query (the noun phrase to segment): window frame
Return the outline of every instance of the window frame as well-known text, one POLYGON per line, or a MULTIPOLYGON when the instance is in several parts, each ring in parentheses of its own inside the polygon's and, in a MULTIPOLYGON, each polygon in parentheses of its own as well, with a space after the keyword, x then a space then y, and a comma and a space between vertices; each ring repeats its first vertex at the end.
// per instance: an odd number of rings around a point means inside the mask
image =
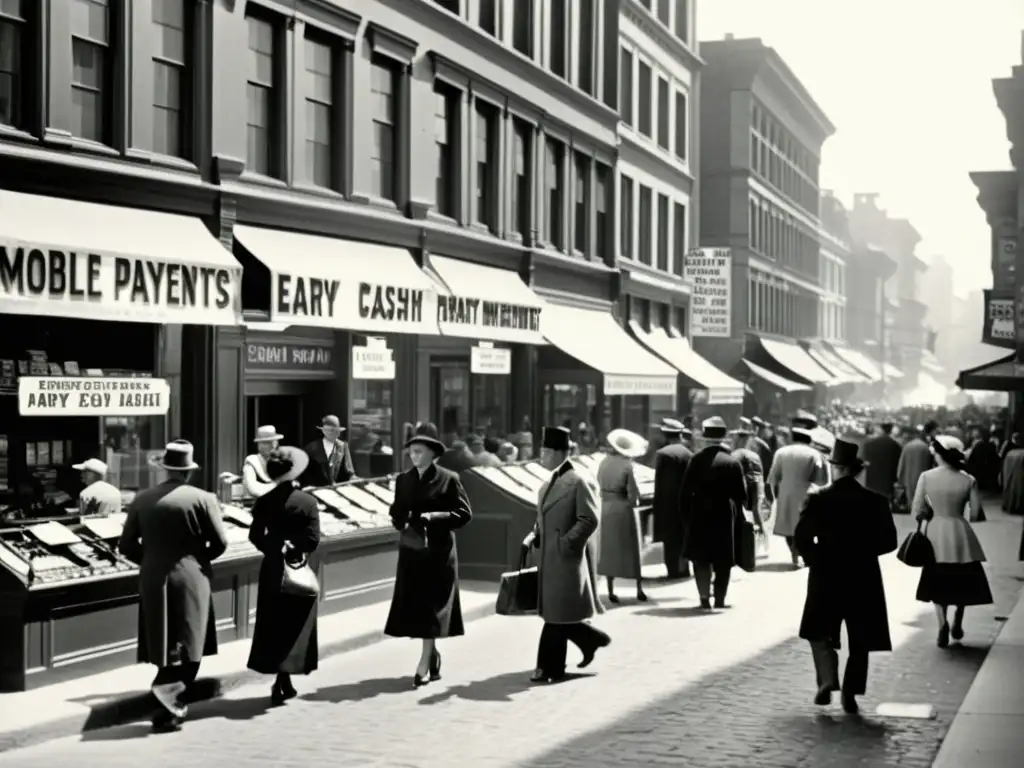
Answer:
POLYGON ((656 105, 654 101, 655 81, 657 70, 652 61, 637 51, 636 58, 637 62, 635 75, 636 81, 635 96, 637 105, 636 122, 636 133, 654 141, 654 131, 656 123, 656 105), (643 124, 644 113, 643 106, 643 82, 642 73, 645 66, 649 72, 647 102, 649 108, 647 113, 648 131, 644 131, 643 124))
POLYGON ((690 95, 688 90, 677 85, 672 91, 672 102, 670 106, 674 122, 672 124, 672 134, 670 138, 672 152, 677 159, 684 163, 688 163, 689 153, 690 131, 690 95), (680 98, 682 99, 684 109, 682 115, 679 114, 680 98), (683 141, 682 151, 680 151, 679 142, 680 137, 683 141))
POLYGON ((566 143, 552 135, 546 135, 545 140, 544 181, 545 197, 544 205, 545 209, 545 242, 551 247, 559 251, 566 250, 565 215, 566 211, 565 166, 568 147, 566 143), (553 198, 557 195, 557 201, 553 198))
POLYGON ((345 169, 339 167, 339 160, 343 155, 341 143, 344 139, 342 128, 344 99, 339 103, 339 85, 345 81, 342 43, 319 30, 308 28, 302 40, 304 57, 302 98, 305 107, 311 104, 328 108, 328 115, 330 142, 327 146, 328 168, 328 179, 326 185, 317 183, 306 167, 309 162, 308 154, 311 142, 310 135, 312 127, 307 119, 303 138, 305 182, 318 188, 336 191, 340 188, 345 169), (318 45, 327 49, 330 63, 329 82, 330 104, 313 97, 310 86, 311 73, 306 62, 306 55, 309 45, 318 45))
POLYGON ((371 79, 371 102, 370 109, 371 137, 371 152, 370 156, 371 170, 369 182, 371 198, 396 204, 399 193, 399 134, 401 114, 402 73, 402 65, 394 59, 383 54, 374 52, 370 55, 371 79), (374 72, 380 70, 386 71, 390 78, 391 115, 387 119, 378 115, 376 109, 376 97, 380 94, 373 82, 374 72), (389 161, 375 156, 376 148, 376 131, 379 126, 387 126, 390 131, 391 156, 389 161), (390 164, 390 172, 387 176, 390 186, 390 195, 386 191, 384 168, 386 162, 390 164), (378 170, 379 187, 374 187, 374 170, 378 170))
MULTIPOLYGON (((74 96, 75 91, 92 93, 98 95, 100 128, 98 138, 88 137, 75 132, 75 126, 70 127, 73 140, 87 144, 114 148, 119 138, 115 127, 116 89, 117 78, 116 74, 119 62, 119 49, 122 43, 119 27, 122 9, 115 0, 106 0, 103 4, 107 11, 107 21, 106 40, 102 42, 87 36, 76 34, 73 23, 74 12, 71 17, 72 21, 69 25, 71 45, 71 70, 70 89, 72 122, 75 121, 76 108, 74 96), (75 75, 75 48, 76 42, 101 52, 101 63, 102 69, 99 86, 92 86, 79 82, 75 75)), ((89 4, 99 4, 86 0, 72 0, 73 3, 82 2, 89 4)))
POLYGON ((476 96, 473 105, 472 113, 473 157, 473 223, 484 228, 493 234, 497 233, 500 219, 499 212, 500 164, 501 140, 500 142, 501 108, 485 99, 476 96), (480 158, 479 152, 481 120, 483 124, 486 157, 480 158), (481 166, 485 166, 486 180, 482 182, 480 178, 481 166))
POLYGON ((632 129, 637 130, 636 80, 637 76, 636 53, 632 47, 620 41, 619 48, 619 103, 620 121, 632 129), (628 74, 625 70, 624 62, 629 61, 628 74), (625 92, 628 87, 628 94, 625 92))
MULTIPOLYGON (((153 130, 152 145, 154 153, 166 157, 189 161, 194 160, 194 136, 191 128, 194 111, 195 74, 195 52, 193 36, 195 16, 195 3, 191 0, 181 0, 183 25, 182 32, 183 42, 182 53, 184 61, 178 62, 159 55, 154 51, 150 58, 153 65, 153 76, 154 92, 151 107, 153 111, 153 130), (156 118, 158 113, 167 108, 155 104, 156 96, 157 69, 161 66, 172 68, 177 71, 179 79, 179 107, 177 111, 177 126, 180 142, 180 147, 178 153, 164 152, 157 148, 156 133, 156 118)), ((151 9, 155 9, 159 0, 151 0, 151 9)), ((162 26, 151 18, 151 25, 155 27, 162 26)))
POLYGON ((573 216, 573 233, 572 241, 573 251, 586 256, 588 252, 591 186, 591 168, 594 161, 592 157, 578 150, 572 152, 573 192, 572 208, 573 216), (582 224, 581 221, 581 207, 582 209, 582 224))
MULTIPOLYGON (((245 169, 246 173, 264 177, 282 180, 284 176, 284 165, 285 149, 283 145, 284 135, 281 123, 281 118, 285 104, 283 63, 280 57, 284 47, 284 30, 283 21, 271 12, 250 4, 246 9, 245 17, 248 31, 248 23, 250 19, 257 22, 268 25, 272 32, 271 71, 271 79, 269 84, 252 80, 251 62, 247 58, 246 83, 247 127, 245 169), (250 100, 251 88, 261 88, 266 92, 268 109, 267 116, 267 170, 256 170, 250 163, 249 127, 256 127, 247 121, 253 110, 250 100)), ((256 53, 247 43, 246 56, 256 53)))
POLYGON ((656 112, 656 128, 654 140, 658 147, 667 152, 671 152, 674 141, 673 137, 674 129, 673 118, 674 114, 673 103, 673 91, 669 76, 659 72, 656 76, 655 108, 656 112), (661 102, 664 95, 664 104, 661 102))
POLYGON ((638 234, 637 261, 642 264, 650 267, 654 266, 655 251, 654 236, 655 197, 656 191, 651 186, 640 183, 638 194, 638 212, 637 216, 638 234), (645 199, 647 211, 645 216, 645 199))
POLYGON ((0 133, 9 132, 17 134, 29 134, 38 128, 38 116, 36 112, 39 75, 33 71, 32 62, 38 46, 39 22, 40 18, 38 3, 23 1, 19 17, 5 14, 0 15, 0 25, 8 26, 16 31, 18 50, 8 74, 11 80, 12 99, 10 104, 12 115, 10 122, 0 120, 0 133))
POLYGON ((510 230, 519 236, 523 242, 532 241, 533 219, 532 200, 534 192, 533 182, 536 139, 535 126, 528 121, 511 115, 511 133, 512 139, 510 173, 510 230), (523 174, 518 172, 518 146, 521 138, 523 147, 523 174))
POLYGON ((634 260, 637 254, 634 239, 635 239, 637 210, 636 180, 620 170, 618 174, 619 204, 619 241, 617 245, 620 258, 634 260))
POLYGON ((437 214, 453 221, 459 221, 459 194, 460 176, 459 169, 461 109, 463 96, 462 92, 442 78, 435 77, 433 88, 434 102, 433 120, 434 124, 434 146, 437 153, 435 169, 435 202, 434 209, 437 214), (442 143, 438 135, 439 121, 438 106, 443 101, 445 105, 444 146, 447 152, 443 179, 441 165, 442 143), (442 200, 442 189, 446 200, 442 200))

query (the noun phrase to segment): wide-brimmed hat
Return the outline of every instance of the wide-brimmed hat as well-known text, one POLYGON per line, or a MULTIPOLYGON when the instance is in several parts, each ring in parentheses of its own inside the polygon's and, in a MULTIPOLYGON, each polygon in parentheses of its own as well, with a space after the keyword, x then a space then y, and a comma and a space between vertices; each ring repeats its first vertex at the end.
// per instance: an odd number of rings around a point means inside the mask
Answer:
POLYGON ((719 440, 723 439, 727 436, 728 430, 726 422, 719 416, 713 416, 702 422, 702 435, 705 439, 714 440, 719 440))
POLYGON ((96 474, 100 476, 106 476, 108 469, 107 464, 96 458, 91 458, 79 464, 73 464, 72 469, 79 471, 88 471, 96 474))
POLYGON ((266 463, 268 475, 272 481, 278 484, 290 482, 300 477, 309 465, 310 459, 307 453, 299 448, 288 446, 279 446, 273 450, 267 459, 266 463), (285 468, 284 473, 274 477, 272 467, 276 470, 279 466, 285 468))
POLYGON ((858 469, 868 466, 868 462, 864 461, 860 455, 860 446, 856 443, 841 439, 836 439, 829 462, 836 466, 848 467, 852 469, 858 469))
POLYGON ((198 469, 199 465, 194 460, 194 447, 189 441, 182 439, 176 439, 167 444, 164 453, 154 458, 152 462, 154 466, 167 471, 188 471, 198 469))
POLYGON ((322 431, 326 428, 338 429, 342 431, 347 431, 347 427, 342 425, 339 418, 335 415, 327 415, 322 418, 321 423, 317 428, 322 431))
POLYGON ((413 435, 405 442, 405 449, 415 444, 420 444, 428 447, 439 456, 445 453, 447 446, 440 440, 439 431, 435 424, 427 422, 421 422, 416 425, 413 435))
POLYGON ((620 428, 610 431, 607 437, 607 441, 612 450, 622 456, 631 459, 637 458, 645 454, 648 448, 648 442, 641 436, 629 430, 620 428))
POLYGON ((837 440, 833 433, 821 427, 816 427, 810 431, 811 441, 816 446, 829 453, 834 450, 837 440))
POLYGON ((256 436, 253 441, 255 443, 271 442, 281 440, 285 437, 277 431, 273 425, 265 425, 257 427, 256 436))
POLYGON ((659 428, 662 433, 669 435, 680 435, 684 433, 685 428, 682 422, 673 418, 663 418, 659 428))
POLYGON ((959 467, 965 462, 965 447, 962 441, 958 438, 951 435, 942 434, 936 435, 932 438, 932 448, 936 454, 942 458, 948 463, 955 467, 959 467))

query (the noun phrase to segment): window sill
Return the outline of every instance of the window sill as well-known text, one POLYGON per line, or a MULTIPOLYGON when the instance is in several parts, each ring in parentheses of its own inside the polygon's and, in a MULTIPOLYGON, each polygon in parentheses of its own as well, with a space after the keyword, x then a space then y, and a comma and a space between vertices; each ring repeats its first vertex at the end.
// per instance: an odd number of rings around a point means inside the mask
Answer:
POLYGON ((256 184, 257 185, 275 189, 284 189, 288 187, 285 181, 264 174, 251 171, 243 170, 238 177, 239 182, 256 184))
POLYGON ((188 172, 194 174, 199 174, 199 167, 187 159, 162 154, 149 151, 129 148, 125 153, 125 157, 130 160, 147 163, 164 168, 188 172))
POLYGON ((427 211, 426 218, 428 221, 456 228, 460 227, 460 223, 454 218, 438 212, 433 207, 427 211))
POLYGON ((11 125, 0 124, 0 139, 18 141, 37 144, 40 142, 38 137, 24 130, 11 125))
POLYGON ((402 213, 395 201, 372 194, 355 193, 350 198, 351 202, 367 205, 388 212, 398 214, 402 213))
POLYGON ((314 184, 302 182, 293 184, 291 188, 295 191, 334 201, 344 201, 346 198, 342 193, 336 190, 314 184))
POLYGON ((90 154, 112 158, 118 158, 122 157, 122 152, 110 146, 94 141, 70 135, 68 143, 73 150, 79 151, 90 154))
POLYGON ((495 236, 495 233, 490 225, 484 222, 476 221, 470 225, 470 229, 475 232, 482 235, 495 236))

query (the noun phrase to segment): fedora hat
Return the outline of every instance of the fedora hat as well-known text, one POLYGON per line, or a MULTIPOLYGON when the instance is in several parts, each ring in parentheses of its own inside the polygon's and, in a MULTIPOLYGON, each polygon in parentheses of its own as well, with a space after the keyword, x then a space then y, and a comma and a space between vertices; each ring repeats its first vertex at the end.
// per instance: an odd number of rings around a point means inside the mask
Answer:
POLYGON ((439 456, 445 453, 447 447, 440 439, 438 430, 435 424, 427 422, 421 422, 416 425, 413 435, 406 441, 404 447, 407 448, 415 444, 420 444, 426 446, 439 456))
POLYGON ((322 418, 320 425, 316 428, 322 431, 326 428, 333 429, 338 429, 342 431, 347 431, 347 427, 342 425, 339 418, 335 415, 327 415, 322 418))
POLYGON ((182 439, 176 439, 167 444, 164 453, 154 459, 153 464, 158 468, 169 471, 188 471, 198 469, 199 465, 194 460, 194 447, 189 441, 182 439))
POLYGON ((612 430, 607 437, 608 442, 613 451, 626 458, 633 459, 637 458, 645 454, 648 448, 648 443, 643 437, 631 431, 622 428, 612 430))
POLYGON ((702 422, 702 435, 705 439, 712 440, 722 440, 727 436, 728 428, 726 423, 720 416, 713 416, 702 422))
POLYGON ((268 475, 273 482, 279 484, 294 481, 304 473, 309 464, 310 459, 306 452, 296 447, 285 446, 275 448, 268 457, 266 463, 268 475), (280 470, 280 474, 275 475, 280 470))
POLYGON ((868 462, 864 461, 860 456, 860 446, 856 443, 842 439, 836 439, 829 462, 836 466, 841 466, 853 468, 860 468, 868 466, 868 462))
POLYGON ((830 431, 820 427, 816 427, 810 431, 812 444, 827 452, 833 451, 837 441, 835 435, 830 431))
POLYGON ((684 433, 685 428, 682 422, 673 418, 663 418, 659 428, 662 433, 669 435, 680 435, 684 433))
POLYGON ((253 441, 255 443, 272 442, 282 440, 284 436, 277 432, 276 428, 272 425, 266 425, 257 427, 256 436, 253 441))

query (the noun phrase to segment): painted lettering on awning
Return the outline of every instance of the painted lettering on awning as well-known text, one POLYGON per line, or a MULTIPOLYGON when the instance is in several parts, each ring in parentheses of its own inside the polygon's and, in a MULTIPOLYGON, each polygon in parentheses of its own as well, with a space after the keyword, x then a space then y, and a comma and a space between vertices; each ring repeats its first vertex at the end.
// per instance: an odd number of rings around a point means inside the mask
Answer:
POLYGON ((359 317, 364 320, 420 324, 423 317, 423 290, 360 282, 359 286, 358 303, 359 317))
POLYGON ((280 315, 307 317, 334 318, 340 281, 301 276, 297 276, 281 273, 275 276, 277 288, 276 293, 276 313, 280 315))
POLYGON ((456 296, 440 296, 438 302, 438 322, 445 324, 451 324, 539 332, 541 308, 456 296))

